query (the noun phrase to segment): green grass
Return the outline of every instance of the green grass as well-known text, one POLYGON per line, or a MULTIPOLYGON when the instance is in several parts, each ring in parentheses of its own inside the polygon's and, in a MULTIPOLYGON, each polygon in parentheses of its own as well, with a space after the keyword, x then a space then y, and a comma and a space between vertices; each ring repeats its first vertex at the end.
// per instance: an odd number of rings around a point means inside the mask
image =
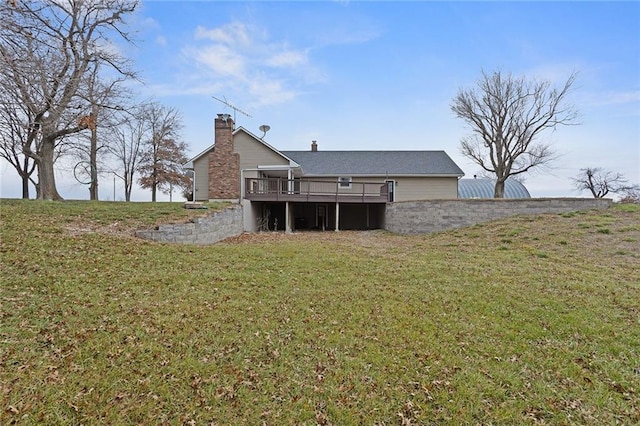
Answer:
POLYGON ((186 221, 195 213, 170 204, 8 201, 0 202, 1 233, 0 252, 0 423, 26 424, 536 424, 637 424, 640 420, 640 254, 638 250, 640 211, 619 207, 576 215, 549 215, 505 220, 433 235, 400 237, 380 231, 359 233, 260 234, 206 247, 158 244, 133 238, 130 230, 169 221, 186 221))
POLYGON ((615 204, 615 208, 620 211, 629 212, 639 212, 640 210, 640 204, 626 203, 615 204))

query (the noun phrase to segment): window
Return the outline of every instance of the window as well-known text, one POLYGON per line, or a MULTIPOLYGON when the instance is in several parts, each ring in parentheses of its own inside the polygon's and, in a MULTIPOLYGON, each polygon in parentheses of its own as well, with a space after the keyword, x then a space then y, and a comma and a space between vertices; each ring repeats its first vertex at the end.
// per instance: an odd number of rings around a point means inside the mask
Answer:
POLYGON ((339 189, 351 189, 352 185, 352 181, 351 177, 339 177, 338 180, 338 185, 339 189))

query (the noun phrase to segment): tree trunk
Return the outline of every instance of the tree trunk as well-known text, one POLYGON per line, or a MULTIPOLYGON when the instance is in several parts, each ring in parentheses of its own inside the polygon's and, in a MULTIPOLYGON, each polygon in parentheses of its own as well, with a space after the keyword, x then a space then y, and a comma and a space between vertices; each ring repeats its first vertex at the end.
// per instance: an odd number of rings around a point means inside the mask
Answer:
POLYGON ((55 139, 45 138, 42 142, 42 147, 39 153, 39 161, 37 161, 39 182, 39 191, 38 198, 44 200, 63 200, 56 188, 54 168, 54 157, 55 139))
POLYGON ((123 182, 124 186, 125 195, 125 199, 126 203, 131 201, 131 197, 133 181, 133 174, 129 172, 129 171, 126 167, 126 163, 125 166, 125 171, 122 177, 123 182))
POLYGON ((95 201, 99 200, 98 199, 98 186, 97 175, 96 171, 92 168, 92 181, 89 188, 90 194, 90 200, 95 201))
POLYGON ((505 180, 499 179, 497 179, 496 182, 494 192, 494 198, 504 198, 504 192, 505 180))
POLYGON ((90 200, 94 201, 98 201, 98 175, 97 160, 98 140, 96 119, 97 121, 98 108, 94 105, 90 115, 94 121, 92 126, 90 128, 91 132, 90 141, 90 154, 89 158, 91 174, 91 181, 89 189, 90 193, 90 200))
POLYGON ((153 178, 153 182, 151 187, 152 191, 152 202, 156 202, 157 184, 158 186, 157 170, 156 168, 157 160, 154 164, 154 169, 152 174, 153 178))
POLYGON ((91 182, 89 188, 90 196, 90 200, 94 201, 98 201, 98 183, 97 160, 97 134, 95 129, 92 129, 91 134, 91 142, 89 162, 90 164, 91 182))
POLYGON ((21 175, 22 183, 22 199, 28 199, 30 198, 29 191, 29 176, 25 175, 21 175))
POLYGON ((124 185, 125 191, 125 199, 126 203, 131 201, 132 183, 133 184, 132 180, 127 178, 125 173, 124 185))
POLYGON ((22 199, 30 199, 29 188, 30 175, 29 170, 29 157, 25 156, 24 159, 23 170, 20 174, 22 181, 22 199))

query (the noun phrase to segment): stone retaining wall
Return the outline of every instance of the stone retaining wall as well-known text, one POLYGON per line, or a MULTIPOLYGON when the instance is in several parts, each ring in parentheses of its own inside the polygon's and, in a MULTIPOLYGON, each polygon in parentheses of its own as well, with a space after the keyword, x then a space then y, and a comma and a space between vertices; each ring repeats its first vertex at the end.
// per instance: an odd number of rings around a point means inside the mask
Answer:
POLYGON ((402 234, 412 234, 427 233, 468 226, 501 218, 518 215, 531 215, 547 213, 557 213, 598 209, 605 209, 611 205, 611 199, 549 198, 539 199, 470 199, 417 201, 390 203, 386 205, 385 222, 385 229, 392 232, 402 234))
POLYGON ((208 216, 200 218, 194 218, 192 222, 181 224, 171 224, 161 225, 155 230, 142 230, 135 233, 136 236, 142 238, 160 242, 178 243, 204 245, 215 243, 224 239, 239 235, 244 232, 243 221, 243 211, 241 206, 237 205, 223 210, 214 212, 208 216))

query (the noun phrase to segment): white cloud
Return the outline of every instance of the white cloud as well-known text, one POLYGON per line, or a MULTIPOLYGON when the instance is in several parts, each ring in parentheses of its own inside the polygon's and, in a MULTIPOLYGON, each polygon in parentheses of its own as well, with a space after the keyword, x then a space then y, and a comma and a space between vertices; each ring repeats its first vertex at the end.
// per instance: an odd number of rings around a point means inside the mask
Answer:
MULTIPOLYGON (((324 75, 311 64, 308 56, 309 48, 291 46, 287 40, 272 40, 265 30, 239 22, 234 22, 214 28, 197 27, 194 32, 194 40, 192 44, 184 48, 183 52, 191 73, 189 78, 182 78, 184 91, 202 93, 214 86, 228 94, 232 92, 242 93, 245 97, 250 94, 250 99, 245 99, 246 103, 256 106, 273 105, 294 99, 301 93, 304 86, 322 81, 324 75), (186 86, 186 80, 196 85, 186 86)), ((216 93, 208 91, 209 96, 216 93)))
POLYGON ((168 96, 166 97, 172 97, 184 95, 201 95, 210 96, 214 93, 219 93, 224 89, 224 85, 222 83, 214 81, 202 81, 190 79, 186 79, 181 82, 181 85, 171 84, 155 84, 147 86, 141 93, 148 98, 168 96))
POLYGON ((307 52, 299 51, 284 51, 282 52, 278 52, 273 55, 266 60, 266 64, 273 67, 295 67, 307 64, 308 61, 307 52))
POLYGON ((198 62, 204 65, 219 76, 226 76, 240 78, 244 78, 245 74, 245 67, 246 57, 240 53, 226 46, 215 44, 206 47, 195 49, 189 49, 188 53, 198 62))
POLYGON ((135 23, 137 27, 143 30, 147 31, 152 30, 160 30, 161 27, 157 20, 154 19, 150 17, 146 17, 144 18, 139 20, 135 23))
POLYGON ((379 31, 369 25, 337 25, 329 31, 322 32, 310 45, 301 45, 301 40, 273 39, 265 28, 238 21, 234 21, 217 27, 198 26, 194 29, 192 42, 181 50, 188 69, 180 77, 179 88, 171 88, 172 91, 184 93, 203 93, 215 86, 220 91, 215 93, 208 92, 209 95, 224 94, 240 100, 246 105, 264 106, 278 104, 292 100, 304 93, 309 92, 310 87, 327 81, 327 74, 311 60, 310 53, 315 49, 323 49, 331 46, 365 42, 379 36, 379 31))
POLYGON ((168 46, 167 45, 167 41, 165 37, 161 35, 158 35, 156 38, 156 43, 161 46, 164 47, 168 46))
POLYGON ((250 81, 248 89, 253 96, 257 100, 253 103, 255 107, 266 105, 275 105, 293 100, 298 94, 295 90, 287 89, 285 87, 284 81, 265 78, 257 78, 250 81))
POLYGON ((247 26, 242 23, 234 22, 217 28, 209 29, 199 26, 196 29, 194 36, 196 40, 203 40, 203 39, 225 44, 232 46, 236 45, 247 46, 251 45, 252 40, 247 26))

